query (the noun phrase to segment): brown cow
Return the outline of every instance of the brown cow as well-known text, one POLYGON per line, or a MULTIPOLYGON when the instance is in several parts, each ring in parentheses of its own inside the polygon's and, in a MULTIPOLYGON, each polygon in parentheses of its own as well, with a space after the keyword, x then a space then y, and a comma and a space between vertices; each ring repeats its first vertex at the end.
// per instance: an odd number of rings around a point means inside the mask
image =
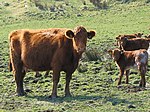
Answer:
POLYGON ((136 34, 128 34, 120 35, 116 37, 117 43, 117 45, 119 45, 119 41, 125 38, 127 39, 140 38, 142 37, 143 33, 138 33, 136 34))
POLYGON ((131 39, 123 38, 118 40, 119 48, 126 51, 131 51, 140 49, 144 49, 148 50, 149 46, 150 39, 144 38, 135 38, 131 39))
POLYGON ((129 71, 131 67, 133 68, 137 68, 139 70, 141 78, 139 86, 141 87, 145 87, 146 83, 145 79, 145 75, 147 71, 148 61, 148 54, 146 50, 144 49, 137 50, 133 51, 126 51, 122 52, 122 51, 118 49, 113 49, 115 50, 109 50, 109 54, 111 55, 119 69, 120 73, 119 78, 118 85, 122 84, 121 83, 122 78, 125 73, 126 77, 126 84, 128 84, 128 79, 129 81, 128 76, 130 71, 129 71))
POLYGON ((136 34, 128 34, 120 35, 116 37, 117 41, 119 39, 125 38, 125 37, 129 39, 136 38, 141 38, 143 34, 144 33, 138 33, 136 34))
POLYGON ((21 96, 25 94, 23 87, 23 79, 25 75, 25 71, 24 68, 31 69, 35 71, 42 71, 53 70, 53 87, 51 97, 56 99, 57 95, 57 87, 59 80, 60 76, 60 72, 62 71, 66 72, 66 81, 65 92, 65 96, 71 96, 71 95, 69 87, 70 81, 73 73, 76 69, 78 65, 79 59, 80 59, 82 54, 86 49, 87 38, 92 39, 93 36, 95 36, 95 31, 90 31, 88 32, 84 27, 80 26, 72 30, 60 28, 54 28, 42 30, 21 30, 13 31, 10 35, 9 37, 10 41, 10 57, 15 78, 17 88, 16 89, 17 95, 21 96))

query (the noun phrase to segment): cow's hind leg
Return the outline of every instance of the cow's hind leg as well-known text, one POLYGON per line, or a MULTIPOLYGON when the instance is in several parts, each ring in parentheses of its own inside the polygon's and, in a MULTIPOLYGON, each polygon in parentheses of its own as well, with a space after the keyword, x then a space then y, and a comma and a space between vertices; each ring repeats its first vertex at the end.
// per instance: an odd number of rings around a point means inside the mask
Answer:
POLYGON ((145 77, 146 71, 146 67, 142 66, 144 67, 140 67, 140 74, 141 78, 139 86, 141 87, 145 87, 146 85, 146 81, 145 77))
POLYGON ((16 91, 18 96, 22 96, 26 94, 25 93, 23 87, 23 81, 25 74, 25 69, 24 71, 22 62, 18 63, 15 63, 14 66, 14 74, 16 85, 17 86, 16 91))
POLYGON ((56 98, 57 96, 57 87, 60 77, 60 71, 58 70, 53 70, 53 87, 52 91, 51 98, 56 98))
POLYGON ((65 93, 66 98, 67 97, 71 97, 70 88, 69 87, 70 81, 72 77, 72 73, 66 73, 66 80, 65 93))
POLYGON ((23 80, 25 75, 25 71, 23 70, 24 71, 19 71, 15 73, 15 79, 17 87, 16 90, 18 96, 22 96, 26 94, 25 93, 23 87, 23 80))
POLYGON ((129 82, 129 76, 130 70, 126 70, 125 72, 126 78, 126 84, 130 83, 129 82))
POLYGON ((12 53, 12 57, 11 60, 13 72, 15 78, 16 86, 16 91, 18 96, 23 96, 25 93, 23 87, 23 81, 25 74, 25 72, 22 61, 21 61, 19 56, 15 55, 12 53))
POLYGON ((124 74, 124 70, 120 70, 120 72, 118 82, 118 87, 121 83, 121 81, 124 74))

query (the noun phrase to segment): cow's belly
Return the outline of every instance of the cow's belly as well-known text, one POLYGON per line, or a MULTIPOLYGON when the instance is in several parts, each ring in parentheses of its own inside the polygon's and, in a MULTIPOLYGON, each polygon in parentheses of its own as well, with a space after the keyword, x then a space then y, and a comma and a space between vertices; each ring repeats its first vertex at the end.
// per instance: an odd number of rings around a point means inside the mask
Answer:
POLYGON ((125 69, 127 70, 132 69, 138 70, 138 66, 139 65, 135 64, 131 66, 127 66, 125 69))
POLYGON ((24 56, 23 54, 21 58, 22 58, 23 63, 26 68, 31 69, 35 71, 41 71, 50 70, 51 69, 51 65, 52 57, 50 54, 42 52, 34 52, 34 50, 31 54, 31 52, 25 53, 24 56))

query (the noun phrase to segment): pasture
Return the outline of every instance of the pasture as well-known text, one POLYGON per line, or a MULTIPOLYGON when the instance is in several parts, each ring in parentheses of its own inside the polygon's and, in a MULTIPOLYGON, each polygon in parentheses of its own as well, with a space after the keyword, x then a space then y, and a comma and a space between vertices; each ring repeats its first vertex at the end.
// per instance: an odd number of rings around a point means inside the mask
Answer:
MULTIPOLYGON (((79 16, 75 15, 78 13, 73 14, 70 16, 63 16, 58 19, 48 19, 42 16, 38 17, 39 16, 29 17, 26 15, 21 16, 15 15, 11 16, 0 4, 0 73, 0 112, 109 112, 150 112, 150 62, 148 67, 148 71, 146 75, 146 81, 147 83, 146 88, 138 88, 140 77, 136 70, 132 70, 131 74, 129 77, 129 84, 124 84, 124 78, 123 83, 118 89, 117 84, 118 76, 119 72, 115 64, 110 57, 107 52, 108 49, 112 49, 116 47, 115 45, 116 43, 115 37, 121 34, 131 34, 139 32, 143 32, 145 36, 146 35, 150 34, 150 5, 148 4, 134 2, 129 4, 118 4, 113 5, 110 9, 104 10, 90 10, 81 11, 79 16), (9 72, 8 66, 9 58, 9 46, 8 35, 10 31, 17 29, 42 29, 58 27, 63 28, 68 28, 72 29, 78 25, 82 25, 89 30, 94 30, 97 32, 95 37, 91 40, 88 40, 87 51, 83 55, 78 68, 74 73, 71 81, 70 88, 73 97, 64 97, 65 75, 62 71, 60 81, 58 87, 58 98, 54 100, 50 99, 49 96, 52 90, 52 72, 48 76, 44 76, 45 72, 41 72, 42 76, 35 78, 35 72, 28 72, 25 77, 24 81, 25 89, 28 95, 21 97, 15 96, 15 84, 12 72, 9 72)), ((21 9, 17 12, 20 14, 21 9)), ((41 11, 40 15, 41 14, 45 15, 41 11)), ((12 7, 6 7, 7 9, 12 7)))

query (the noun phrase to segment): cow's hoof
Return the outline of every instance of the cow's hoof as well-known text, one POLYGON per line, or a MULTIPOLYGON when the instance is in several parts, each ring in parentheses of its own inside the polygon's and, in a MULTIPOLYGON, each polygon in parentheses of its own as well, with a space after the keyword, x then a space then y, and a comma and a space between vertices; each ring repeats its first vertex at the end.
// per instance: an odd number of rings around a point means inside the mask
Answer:
POLYGON ((27 94, 24 92, 20 93, 15 94, 18 96, 25 96, 27 94))
POLYGON ((50 99, 55 99, 59 97, 55 95, 54 95, 49 96, 50 99))
POLYGON ((65 94, 65 97, 72 97, 72 95, 70 94, 65 94))

